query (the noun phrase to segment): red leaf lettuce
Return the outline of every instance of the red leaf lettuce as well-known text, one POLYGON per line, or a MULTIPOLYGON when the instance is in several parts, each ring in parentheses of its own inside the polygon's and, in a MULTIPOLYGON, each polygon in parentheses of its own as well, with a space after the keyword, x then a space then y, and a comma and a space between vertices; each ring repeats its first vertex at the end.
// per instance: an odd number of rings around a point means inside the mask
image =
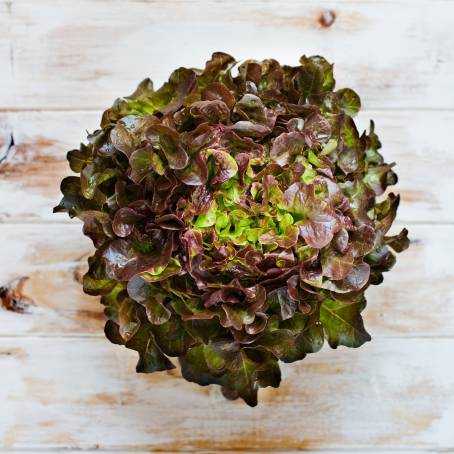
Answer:
POLYGON ((386 236, 395 216, 400 198, 392 193, 376 201, 397 179, 391 164, 386 164, 378 151, 381 145, 371 123, 370 132, 359 135, 352 117, 360 110, 360 98, 350 89, 335 90, 333 66, 321 57, 301 57, 299 67, 282 66, 275 60, 236 62, 232 56, 217 52, 203 69, 178 68, 161 88, 155 91, 149 78, 143 81, 131 96, 120 98, 102 115, 101 128, 88 136, 88 143, 68 153, 70 168, 80 176, 69 176, 62 181, 63 199, 55 209, 82 219, 85 234, 91 238, 96 249, 84 279, 84 290, 90 295, 100 295, 108 320, 104 331, 109 340, 139 352, 138 372, 151 372, 175 368, 169 357, 178 357, 184 378, 202 385, 219 384, 227 398, 240 397, 253 407, 257 402, 257 390, 261 387, 278 387, 281 379, 278 361, 293 362, 321 349, 325 338, 333 349, 339 345, 358 347, 370 339, 360 315, 366 304, 364 294, 369 284, 379 284, 396 260, 393 251, 400 252, 409 246, 406 229, 396 236, 386 236))

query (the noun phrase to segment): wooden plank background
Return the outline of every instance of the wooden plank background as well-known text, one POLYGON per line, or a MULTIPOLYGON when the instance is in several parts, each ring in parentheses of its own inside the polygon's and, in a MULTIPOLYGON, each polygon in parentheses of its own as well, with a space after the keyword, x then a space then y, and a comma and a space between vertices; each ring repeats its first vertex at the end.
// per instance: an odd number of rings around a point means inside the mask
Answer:
POLYGON ((0 285, 19 275, 31 276, 25 288, 36 304, 26 315, 0 310, 0 452, 90 451, 117 452, 181 451, 292 452, 303 450, 327 451, 446 452, 454 449, 454 267, 454 193, 453 189, 454 159, 451 134, 454 123, 454 2, 449 0, 350 0, 328 1, 266 0, 183 1, 171 0, 0 0, 0 158, 7 156, 0 165, 0 285), (321 54, 334 62, 338 86, 350 86, 361 94, 364 109, 357 119, 363 129, 373 117, 388 161, 396 161, 402 202, 396 228, 409 227, 412 244, 380 287, 369 289, 365 320, 374 340, 359 349, 325 349, 299 363, 283 366, 284 383, 278 390, 260 390, 258 407, 252 409, 239 402, 225 401, 216 387, 201 388, 183 381, 177 371, 146 376, 134 374, 135 354, 104 340, 102 308, 96 298, 83 295, 79 281, 92 246, 81 234, 81 224, 50 212, 59 199, 59 180, 69 172, 64 155, 98 125, 101 112, 118 96, 129 94, 140 80, 149 75, 158 87, 177 66, 200 66, 216 50, 228 51, 239 59, 275 57, 284 63, 296 63, 301 54, 321 54), (328 10, 337 16, 331 27, 321 27, 319 17, 328 10))

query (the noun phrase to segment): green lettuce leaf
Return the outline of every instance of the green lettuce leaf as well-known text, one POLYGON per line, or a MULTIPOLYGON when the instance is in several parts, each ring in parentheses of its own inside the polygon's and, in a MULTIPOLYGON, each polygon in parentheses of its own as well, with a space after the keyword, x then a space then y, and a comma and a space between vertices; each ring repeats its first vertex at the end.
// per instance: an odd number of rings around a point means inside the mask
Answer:
POLYGON ((320 308, 320 320, 323 326, 326 338, 329 344, 332 348, 336 348, 340 345, 351 347, 358 347, 372 339, 365 329, 361 315, 366 305, 365 297, 350 303, 342 303, 338 301, 328 299, 324 300, 320 308))

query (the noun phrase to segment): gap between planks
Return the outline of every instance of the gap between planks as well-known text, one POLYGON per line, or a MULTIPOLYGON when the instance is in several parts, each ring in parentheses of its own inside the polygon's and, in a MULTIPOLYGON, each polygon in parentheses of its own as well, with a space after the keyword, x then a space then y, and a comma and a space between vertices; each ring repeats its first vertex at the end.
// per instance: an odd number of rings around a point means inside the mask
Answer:
MULTIPOLYGON (((87 113, 99 112, 100 118, 103 111, 111 106, 92 106, 90 107, 80 107, 76 108, 66 107, 45 107, 41 108, 33 107, 28 108, 0 107, 0 113, 25 113, 29 112, 50 113, 78 113, 82 114, 87 113)), ((454 112, 454 107, 427 107, 423 106, 417 107, 376 107, 372 106, 360 111, 362 115, 369 114, 375 112, 432 112, 454 112)))
MULTIPOLYGON (((37 220, 31 219, 28 221, 20 221, 12 219, 11 221, 7 219, 0 219, 0 225, 16 225, 20 226, 25 225, 59 225, 63 226, 68 225, 74 225, 75 223, 74 219, 60 220, 56 221, 46 220, 37 220)), ((400 219, 394 223, 393 226, 398 226, 410 228, 412 226, 454 226, 454 221, 420 221, 400 219)), ((82 222, 79 223, 82 229, 82 222)), ((400 191, 395 191, 398 193, 400 191)), ((56 205, 58 202, 56 200, 56 205)))
MULTIPOLYGON (((387 4, 391 3, 410 4, 421 4, 452 3, 454 0, 375 0, 342 0, 342 3, 349 4, 387 4)), ((182 4, 186 3, 199 4, 227 4, 225 5, 234 4, 243 4, 245 0, 170 0, 166 0, 166 4, 182 4)), ((128 0, 129 3, 162 4, 164 0, 128 0)), ((0 0, 0 4, 4 4, 8 5, 12 4, 29 3, 35 0, 0 0)), ((273 3, 279 3, 275 0, 250 0, 249 3, 260 5, 260 4, 273 3)), ((337 0, 319 0, 319 4, 328 6, 337 0)), ((281 3, 289 3, 293 0, 287 0, 281 3)), ((71 3, 71 0, 66 0, 67 3, 71 3)), ((104 0, 96 0, 99 2, 106 1, 104 0)), ((119 0, 115 0, 119 3, 122 2, 119 0)))
MULTIPOLYGON (((105 335, 101 333, 99 334, 92 333, 74 334, 75 333, 67 334, 61 333, 53 335, 51 334, 28 334, 26 333, 15 335, 8 334, 4 335, 0 333, 0 339, 4 340, 27 339, 31 340, 36 339, 63 339, 68 340, 75 339, 79 340, 92 339, 104 339, 105 335)), ((379 339, 413 340, 426 339, 454 339, 454 335, 422 334, 404 334, 400 335, 392 334, 374 334, 372 337, 372 341, 379 339)))
POLYGON ((251 449, 244 450, 232 449, 213 450, 199 449, 195 450, 191 449, 181 449, 177 451, 157 450, 151 447, 149 448, 142 446, 130 446, 106 448, 96 445, 86 448, 67 446, 51 448, 34 447, 6 449, 0 447, 0 453, 45 453, 64 452, 69 454, 74 453, 80 453, 78 454, 97 452, 107 454, 117 454, 132 453, 136 454, 161 453, 173 454, 182 453, 193 453, 195 452, 205 454, 228 453, 248 454, 251 453, 274 453, 291 454, 304 453, 308 454, 315 453, 319 454, 330 453, 384 453, 388 454, 409 453, 423 453, 432 454, 453 453, 451 448, 444 449, 418 448, 329 448, 319 449, 313 448, 309 450, 299 451, 292 449, 281 449, 277 450, 251 449))
MULTIPOLYGON (((0 225, 4 224, 7 225, 50 225, 74 225, 74 219, 68 219, 64 221, 61 220, 57 221, 51 221, 43 219, 36 219, 38 220, 31 219, 28 221, 18 221, 16 220, 8 221, 8 219, 0 219, 0 225)), ((434 226, 454 226, 454 221, 413 221, 406 219, 400 219, 392 225, 407 227, 412 225, 416 225, 425 227, 434 226)), ((79 223, 82 229, 82 222, 79 223)), ((58 202, 56 200, 56 205, 58 202)))

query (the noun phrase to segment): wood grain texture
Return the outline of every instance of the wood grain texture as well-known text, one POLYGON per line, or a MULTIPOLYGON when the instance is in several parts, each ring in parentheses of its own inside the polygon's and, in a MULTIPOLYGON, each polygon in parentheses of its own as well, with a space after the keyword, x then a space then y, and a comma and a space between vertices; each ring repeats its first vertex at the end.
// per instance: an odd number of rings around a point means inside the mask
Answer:
POLYGON ((62 222, 66 220, 65 216, 57 216, 52 214, 52 208, 57 204, 61 197, 59 189, 61 178, 72 173, 66 160, 66 152, 71 149, 79 147, 80 142, 86 139, 86 130, 93 131, 98 127, 100 114, 96 113, 78 112, 18 112, 0 114, 0 145, 5 150, 13 135, 15 145, 8 154, 8 159, 0 163, 0 192, 2 196, 0 207, 0 222, 34 222, 41 221, 62 222))
MULTIPOLYGON (((62 178, 71 173, 65 157, 67 150, 78 147, 79 143, 85 139, 87 128, 90 132, 98 127, 100 112, 17 112, 0 114, 0 144, 5 148, 13 134, 15 144, 7 160, 0 164, 0 192, 2 199, 0 206, 0 222, 67 222, 65 214, 52 215, 52 208, 60 199, 59 185, 62 178)), ((396 170, 399 176, 399 184, 392 189, 402 194, 402 201, 397 218, 403 222, 454 222, 454 205, 452 201, 452 176, 454 172, 454 163, 450 146, 446 141, 446 125, 454 124, 454 112, 376 111, 364 111, 357 117, 360 132, 368 127, 369 120, 374 118, 383 146, 383 153, 388 162, 397 162, 396 170)))
POLYGON ((13 38, 14 32, 12 27, 11 12, 11 2, 2 1, 0 4, 0 66, 1 64, 0 79, 1 86, 0 93, 0 108, 5 105, 14 106, 15 103, 13 89, 14 91, 13 63, 14 59, 13 38))
POLYGON ((0 46, 0 56, 14 72, 14 78, 2 75, 4 87, 0 94, 0 106, 11 109, 58 108, 103 108, 112 102, 112 97, 129 94, 143 77, 150 76, 159 86, 177 66, 201 66, 213 51, 221 50, 232 53, 237 59, 278 57, 283 63, 296 63, 301 54, 320 54, 336 62, 336 73, 340 86, 350 86, 359 92, 367 108, 454 108, 454 92, 452 88, 454 34, 451 29, 454 6, 452 2, 433 0, 423 2, 391 1, 327 2, 286 0, 234 2, 203 1, 187 2, 162 0, 156 1, 141 1, 79 0, 75 2, 64 0, 11 0, 2 2, 2 7, 10 9, 3 15, 11 27, 0 46), (336 21, 328 29, 320 26, 319 17, 328 8, 336 13, 336 21), (13 59, 8 51, 10 39, 13 59))
POLYGON ((26 315, 0 310, 0 453, 27 453, 97 451, 108 453, 193 451, 209 453, 284 452, 351 453, 454 452, 454 374, 452 364, 454 345, 454 209, 452 183, 454 156, 448 133, 454 122, 454 63, 453 0, 77 0, 0 0, 0 286, 16 276, 31 276, 24 289, 36 302, 26 315), (92 244, 81 233, 81 224, 50 212, 59 199, 59 181, 70 172, 64 154, 85 139, 85 130, 95 130, 102 112, 117 96, 131 94, 138 82, 149 75, 158 87, 178 65, 200 67, 215 50, 230 52, 238 59, 276 57, 283 63, 296 64, 300 54, 321 54, 334 62, 338 88, 348 86, 359 92, 365 110, 357 117, 360 130, 373 118, 388 162, 396 161, 402 201, 395 230, 405 226, 410 229, 411 248, 398 256, 397 264, 381 286, 369 288, 365 324, 374 339, 359 349, 325 349, 301 362, 283 366, 283 384, 278 390, 260 390, 260 405, 252 410, 239 401, 225 401, 216 387, 202 388, 184 381, 176 371, 145 376, 134 373, 136 353, 109 343, 103 336, 104 317, 98 299, 83 294, 80 282, 92 244), (336 18, 330 27, 322 27, 319 16, 332 10, 336 18))
MULTIPOLYGON (((79 280, 86 268, 86 258, 93 249, 89 240, 82 236, 80 223, 71 225, 43 224, 16 225, 0 224, 0 249, 7 259, 0 262, 0 286, 16 276, 31 276, 25 287, 26 293, 34 299, 36 306, 31 308, 29 314, 19 314, 0 309, 0 335, 68 336, 103 335, 104 316, 97 298, 84 295, 79 280)), ((365 312, 366 325, 373 337, 390 336, 454 336, 454 269, 451 264, 454 253, 454 226, 430 226, 408 225, 412 242, 410 249, 399 255, 395 269, 385 275, 384 284, 368 289, 368 306, 365 312)), ((397 224, 395 231, 403 226, 397 224)))
POLYGON ((454 414, 454 369, 446 367, 446 359, 454 347, 454 339, 381 339, 354 350, 341 348, 335 351, 327 348, 299 363, 283 366, 283 383, 279 389, 260 390, 258 407, 251 409, 238 401, 226 402, 216 387, 199 387, 184 381, 176 371, 145 376, 132 373, 136 359, 134 353, 99 339, 40 339, 30 342, 25 339, 0 339, 0 361, 2 373, 8 377, 0 389, 0 397, 4 403, 0 415, 0 443, 6 448, 81 448, 130 449, 215 451, 243 449, 276 450, 377 448, 385 449, 443 449, 454 448, 454 433, 451 425, 454 414))

